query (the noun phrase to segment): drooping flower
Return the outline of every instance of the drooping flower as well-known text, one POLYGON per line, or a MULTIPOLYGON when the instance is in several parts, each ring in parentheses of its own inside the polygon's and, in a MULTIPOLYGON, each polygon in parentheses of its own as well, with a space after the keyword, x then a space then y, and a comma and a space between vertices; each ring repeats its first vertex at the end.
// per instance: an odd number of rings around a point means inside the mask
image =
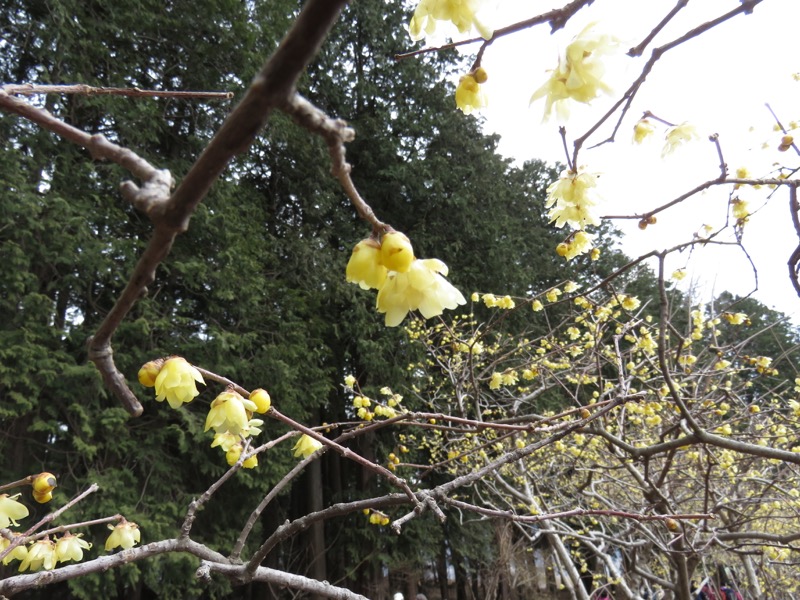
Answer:
POLYGON ((35 542, 28 548, 26 556, 21 562, 18 571, 23 572, 28 570, 35 571, 40 569, 51 570, 55 568, 57 561, 55 550, 55 543, 47 538, 43 538, 35 542))
POLYGON ((557 68, 552 71, 549 78, 531 97, 531 103, 543 97, 546 97, 545 118, 550 117, 554 104, 560 118, 567 118, 569 110, 565 101, 570 99, 583 103, 588 103, 602 93, 611 93, 611 89, 603 80, 605 69, 601 57, 616 51, 619 46, 619 40, 610 35, 593 32, 594 24, 590 24, 576 36, 559 58, 557 68))
POLYGON ((52 492, 57 486, 57 481, 55 476, 51 473, 47 472, 43 472, 34 477, 32 481, 32 494, 35 500, 40 503, 45 503, 52 499, 52 492))
MULTIPOLYGON (((241 443, 237 443, 226 451, 226 460, 229 466, 235 465, 240 458, 243 450, 243 447, 241 443)), ((250 469, 255 468, 258 464, 258 459, 257 455, 253 455, 242 462, 242 467, 250 469)))
POLYGON ((547 189, 548 195, 545 206, 550 209, 548 215, 551 221, 555 221, 555 225, 560 228, 567 224, 577 230, 584 230, 587 225, 599 225, 599 219, 591 210, 600 201, 594 189, 597 185, 597 174, 586 172, 582 166, 576 170, 566 170, 561 173, 559 180, 551 184, 547 189))
MULTIPOLYGON (((3 558, 2 564, 7 565, 14 560, 22 561, 26 558, 28 549, 24 544, 19 544, 12 549, 10 553, 3 558)), ((12 541, 0 535, 0 553, 6 550, 11 544, 12 541)), ((18 537, 24 535, 19 533, 13 533, 14 537, 18 537)))
POLYGON ((175 356, 166 360, 155 379, 156 401, 162 401, 166 399, 173 409, 179 409, 183 403, 191 402, 199 393, 196 386, 196 382, 205 383, 199 371, 183 358, 175 356))
POLYGON ((634 130, 633 139, 635 143, 640 144, 647 138, 653 134, 655 130, 655 128, 651 121, 646 118, 641 118, 634 126, 634 130))
POLYGON ((55 542, 55 552, 57 561, 62 562, 73 561, 78 562, 83 559, 83 550, 87 550, 91 548, 92 544, 82 539, 82 534, 74 535, 68 532, 55 542))
POLYGON ((295 457, 307 458, 322 447, 322 443, 306 434, 300 436, 293 448, 295 457))
POLYGON ((431 35, 435 32, 437 21, 450 21, 455 25, 459 32, 463 34, 476 29, 483 38, 488 40, 492 35, 492 30, 482 23, 476 15, 484 0, 421 0, 417 7, 409 24, 409 32, 412 40, 416 41, 422 39, 427 35, 431 35))
POLYGON ((379 292, 377 298, 377 311, 385 314, 385 324, 390 327, 399 325, 410 310, 418 310, 426 319, 440 315, 446 309, 453 309, 467 302, 459 291, 443 277, 448 273, 447 265, 437 259, 425 259, 423 260, 413 260, 407 273, 390 272, 386 282, 379 292))
POLYGON ((253 401, 243 398, 238 392, 231 390, 222 392, 212 402, 205 424, 204 431, 211 429, 218 433, 229 432, 235 435, 240 433, 247 428, 250 420, 250 415, 257 410, 257 406, 253 401))
POLYGON ((359 242, 354 248, 346 268, 346 278, 348 282, 356 283, 363 289, 379 289, 385 281, 387 274, 387 269, 381 262, 381 245, 376 239, 368 238, 359 242))
POLYGON ((481 86, 487 79, 486 71, 482 68, 475 69, 475 71, 461 77, 455 93, 456 106, 465 114, 469 114, 475 110, 486 107, 488 103, 486 95, 481 86))
POLYGON ((578 230, 566 241, 559 244, 556 249, 557 253, 568 261, 579 255, 586 253, 592 250, 592 243, 596 236, 588 233, 583 230, 578 230))
POLYGON ((0 494, 0 528, 7 528, 11 524, 18 526, 17 520, 25 518, 29 515, 29 511, 27 507, 16 500, 20 495, 8 496, 8 494, 0 494))
POLYGON ((667 130, 665 137, 666 142, 662 152, 662 157, 664 157, 672 152, 679 147, 690 141, 699 139, 699 135, 694 126, 687 122, 684 122, 679 125, 672 127, 667 130))
POLYGON ((130 549, 135 545, 140 542, 141 533, 137 524, 123 520, 115 526, 108 525, 112 531, 105 543, 105 550, 108 551, 118 547, 124 550, 130 549))

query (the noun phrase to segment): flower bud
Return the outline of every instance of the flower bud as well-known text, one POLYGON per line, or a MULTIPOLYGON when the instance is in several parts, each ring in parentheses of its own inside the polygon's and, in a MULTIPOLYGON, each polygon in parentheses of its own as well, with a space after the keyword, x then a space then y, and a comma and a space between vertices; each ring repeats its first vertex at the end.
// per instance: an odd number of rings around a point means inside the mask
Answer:
POLYGON ((482 67, 478 67, 478 68, 474 70, 472 74, 475 81, 479 84, 485 83, 488 79, 488 74, 486 70, 482 67))
POLYGON ((394 231, 384 235, 381 241, 381 262, 387 269, 401 273, 408 272, 415 257, 413 251, 409 238, 402 233, 394 231))
POLYGON ((33 477, 32 483, 33 491, 34 493, 45 494, 52 491, 57 485, 56 477, 52 473, 44 472, 33 477))
POLYGON ((257 406, 255 413, 263 414, 268 412, 271 406, 271 398, 268 392, 263 389, 259 388, 250 393, 249 399, 257 406))
POLYGON ((138 379, 141 384, 146 387, 154 387, 156 379, 163 365, 163 360, 159 359, 159 360, 150 361, 144 364, 140 369, 138 373, 138 379))

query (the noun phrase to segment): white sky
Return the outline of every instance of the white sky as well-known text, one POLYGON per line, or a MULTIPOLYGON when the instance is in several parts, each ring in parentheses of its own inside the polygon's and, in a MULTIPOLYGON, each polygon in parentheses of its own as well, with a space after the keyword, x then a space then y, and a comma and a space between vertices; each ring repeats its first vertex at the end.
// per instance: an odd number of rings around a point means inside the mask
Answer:
MULTIPOLYGON (((769 174, 772 162, 800 163, 798 156, 775 151, 781 134, 772 132, 774 121, 764 104, 768 101, 784 123, 800 118, 800 84, 791 77, 800 70, 797 29, 800 22, 799 0, 765 0, 749 15, 740 15, 663 56, 638 94, 614 143, 581 152, 579 163, 601 174, 602 214, 631 214, 653 209, 720 173, 716 147, 706 140, 708 134, 718 132, 730 173, 745 165, 755 177, 769 174), (646 109, 674 124, 689 120, 703 137, 662 160, 663 129, 642 146, 634 146, 631 141, 632 126, 646 109), (768 151, 760 147, 767 140, 773 145, 768 151)), ((486 85, 490 105, 482 113, 486 118, 486 130, 501 134, 500 152, 521 161, 533 158, 566 163, 557 122, 542 123, 544 100, 528 105, 531 94, 542 84, 557 61, 558 51, 589 23, 597 22, 596 30, 609 33, 623 40, 622 52, 608 60, 612 85, 620 95, 639 73, 641 64, 651 53, 645 50, 644 59, 634 60, 625 55, 674 5, 676 0, 599 0, 572 19, 565 29, 552 35, 545 25, 497 41, 487 49, 482 63, 491 77, 486 85)), ((800 302, 789 282, 786 261, 797 243, 788 212, 788 194, 784 189, 754 215, 745 228, 745 244, 758 270, 757 299, 787 314, 800 315, 800 302)), ((626 234, 622 247, 631 257, 689 240, 705 223, 719 227, 726 219, 730 186, 716 188, 658 216, 658 224, 640 232, 635 221, 614 221, 626 234)), ((740 250, 706 248, 682 255, 674 255, 667 269, 687 267, 688 278, 701 283, 703 300, 725 289, 744 296, 757 287, 750 264, 740 250)), ((657 47, 688 30, 739 5, 738 0, 693 0, 653 42, 657 47)), ((612 105, 616 97, 600 97, 589 106, 573 103, 570 118, 566 123, 569 146, 612 105)), ((498 0, 498 27, 554 8, 551 0, 498 0)), ((753 210, 765 203, 767 191, 738 190, 753 210)), ((465 52, 477 52, 477 46, 468 46, 465 52)), ((607 138, 608 129, 593 142, 607 138)))

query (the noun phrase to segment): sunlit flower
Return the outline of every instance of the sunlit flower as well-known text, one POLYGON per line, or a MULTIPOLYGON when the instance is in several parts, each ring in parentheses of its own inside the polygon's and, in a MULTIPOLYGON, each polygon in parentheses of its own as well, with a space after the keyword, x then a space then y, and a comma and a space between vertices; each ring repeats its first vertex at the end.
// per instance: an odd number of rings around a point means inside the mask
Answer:
POLYGON ((544 307, 541 301, 537 299, 532 302, 531 306, 533 311, 536 312, 542 311, 544 307))
POLYGON ((630 311, 636 310, 641 304, 640 300, 634 296, 622 295, 620 298, 620 304, 625 310, 630 311))
POLYGON ((482 67, 473 72, 461 77, 455 93, 456 106, 465 114, 469 114, 474 110, 486 107, 488 103, 486 95, 480 85, 486 81, 486 72, 482 67))
POLYGON ((662 152, 662 157, 671 153, 680 146, 690 141, 699 139, 699 135, 694 126, 685 121, 679 125, 669 128, 666 133, 665 138, 666 142, 662 152))
MULTIPOLYGON (((24 544, 19 544, 12 549, 10 553, 3 558, 2 564, 7 565, 14 560, 22 561, 26 558, 28 549, 24 544)), ((11 544, 12 541, 0 535, 0 553, 6 550, 11 544)), ((13 537, 18 537, 24 535, 16 532, 13 537)))
POLYGON ((10 524, 18 526, 17 520, 25 518, 29 515, 29 511, 27 507, 16 500, 20 495, 8 496, 7 494, 0 494, 0 528, 8 528, 10 524))
POLYGON ((648 137, 654 133, 655 128, 651 121, 646 118, 641 118, 634 126, 634 133, 633 138, 635 143, 640 144, 648 137))
POLYGON ((671 278, 676 281, 680 281, 684 279, 686 276, 686 270, 682 268, 676 270, 672 273, 671 278))
MULTIPOLYGON (((578 230, 582 230, 588 225, 599 225, 599 219, 591 211, 599 199, 594 189, 597 184, 597 174, 586 172, 583 166, 576 170, 566 170, 562 172, 559 179, 548 187, 547 194, 546 207, 551 209, 548 214, 551 221, 555 221, 555 225, 560 228, 567 224, 578 230)), ((583 249, 583 244, 592 242, 587 233, 583 235, 588 237, 580 237, 578 241, 579 248, 583 249)))
POLYGON ((559 288, 552 288, 546 292, 545 296, 549 302, 556 302, 562 293, 559 288))
POLYGON ((23 572, 28 570, 35 571, 40 569, 51 570, 55 568, 57 561, 55 549, 55 543, 47 538, 43 538, 35 542, 28 548, 26 556, 21 562, 18 571, 23 572))
POLYGON ((565 101, 570 99, 583 103, 588 103, 602 93, 611 93, 611 88, 602 80, 605 74, 605 68, 600 58, 617 50, 620 41, 609 35, 601 34, 591 31, 595 24, 590 24, 568 45, 564 53, 559 58, 557 68, 552 71, 549 78, 531 97, 531 103, 543 97, 546 101, 544 115, 548 118, 554 105, 560 118, 565 119, 569 112, 565 101))
POLYGON ((451 21, 461 34, 467 33, 475 28, 484 39, 491 38, 493 31, 479 20, 476 14, 481 8, 484 0, 421 0, 418 5, 409 24, 409 32, 412 40, 416 41, 434 33, 437 21, 451 21))
POLYGON ((135 545, 140 542, 141 533, 137 524, 123 520, 115 526, 108 525, 112 531, 105 543, 105 550, 108 551, 118 547, 124 550, 130 549, 135 545))
POLYGON ((438 259, 427 259, 423 260, 413 260, 407 273, 390 272, 386 282, 379 292, 377 298, 377 311, 386 314, 385 323, 390 327, 398 325, 411 310, 419 310, 423 317, 428 318, 440 315, 446 309, 453 309, 467 302, 462 294, 444 278, 448 271, 446 265, 438 259))
POLYGON ((63 536, 56 541, 55 546, 55 554, 58 562, 64 562, 73 561, 78 562, 83 559, 83 550, 87 550, 91 548, 92 544, 82 539, 82 534, 73 535, 67 531, 63 536))
POLYGON ((379 289, 385 281, 387 274, 387 269, 381 262, 381 245, 376 239, 368 238, 359 242, 354 248, 346 268, 346 282, 356 283, 363 289, 379 289))
POLYGON ((317 440, 306 434, 300 436, 293 448, 295 457, 307 458, 322 447, 324 445, 317 440))
POLYGON ((199 393, 196 386, 196 382, 205 383, 200 372, 183 358, 175 356, 166 360, 160 370, 155 380, 156 401, 161 401, 165 399, 173 409, 179 409, 183 403, 191 402, 199 393))

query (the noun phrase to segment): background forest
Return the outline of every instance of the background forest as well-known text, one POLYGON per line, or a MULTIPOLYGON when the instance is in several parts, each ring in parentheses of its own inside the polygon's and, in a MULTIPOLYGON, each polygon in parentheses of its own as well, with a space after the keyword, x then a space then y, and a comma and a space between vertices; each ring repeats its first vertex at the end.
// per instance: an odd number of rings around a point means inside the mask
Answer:
MULTIPOLYGON (((147 292, 115 333, 116 365, 131 380, 144 362, 173 353, 244 386, 267 388, 280 412, 308 426, 356 422, 353 395, 380 397, 383 386, 404 395, 408 411, 457 412, 451 401, 470 380, 448 353, 454 338, 417 319, 407 328, 386 328, 374 309, 374 296, 346 282, 343 275, 353 246, 368 230, 332 176, 326 145, 277 111, 249 150, 237 157, 198 208, 147 292), (348 374, 356 378, 355 388, 342 384, 348 374)), ((147 216, 119 199, 118 184, 128 176, 118 165, 93 160, 89 152, 20 118, 0 112, 0 452, 0 481, 15 481, 42 470, 57 474, 56 506, 97 482, 101 491, 65 515, 75 522, 118 513, 139 524, 145 542, 175 537, 188 505, 228 470, 204 431, 205 414, 153 402, 151 391, 133 383, 145 412, 132 419, 87 359, 87 342, 119 296, 153 227, 147 216)), ((344 119, 358 134, 346 148, 354 182, 381 219, 409 236, 420 256, 435 255, 449 265, 452 282, 469 298, 448 334, 464 328, 464 338, 498 344, 553 338, 572 315, 570 306, 555 304, 546 311, 492 311, 483 294, 527 298, 570 280, 638 298, 637 324, 659 319, 663 293, 668 296, 673 328, 692 329, 694 301, 639 264, 621 271, 630 260, 615 248, 614 230, 603 225, 598 261, 585 256, 567 263, 553 251, 564 235, 549 225, 544 201, 562 166, 534 161, 519 166, 496 153, 497 139, 482 133, 479 119, 453 110, 453 87, 444 76, 470 67, 454 49, 398 62, 394 56, 408 49, 408 6, 376 0, 360 0, 349 5, 300 81, 299 91, 325 113, 344 119)), ((190 167, 299 13, 297 1, 243 2, 236 0, 153 1, 5 0, 0 7, 0 82, 42 84, 78 83, 98 87, 232 92, 232 98, 191 99, 103 95, 43 95, 30 100, 69 124, 116 142, 179 177, 190 167)), ((524 580, 520 559, 545 545, 532 524, 518 529, 498 519, 450 510, 444 523, 428 513, 406 523, 400 536, 357 512, 311 523, 304 532, 281 541, 262 564, 352 590, 374 599, 425 592, 429 598, 529 598, 537 582, 524 580)), ((195 578, 199 560, 187 554, 170 553, 19 594, 25 598, 310 598, 268 583, 195 578)), ((258 519, 253 538, 263 538, 284 523, 330 506, 393 492, 387 480, 334 452, 326 452, 290 483, 258 519)), ((729 311, 748 314, 751 329, 722 331, 714 342, 720 349, 748 343, 738 357, 770 356, 775 373, 756 380, 748 403, 782 389, 795 377, 797 331, 784 317, 755 301, 721 293, 706 318, 729 311)), ((254 507, 298 463, 286 441, 262 456, 257 470, 240 470, 205 506, 194 526, 192 538, 225 552, 254 507)), ((420 467, 402 475, 431 487, 459 473, 462 467, 428 468, 467 449, 433 444, 423 423, 418 429, 376 429, 353 439, 350 447, 367 460, 385 464, 389 453, 409 450, 402 462, 420 467)), ((545 384, 529 400, 538 412, 568 410, 573 398, 545 384)), ((596 574, 610 571, 593 557, 592 538, 577 551, 596 574)), ((554 488, 585 490, 563 466, 554 488)), ((512 420, 511 398, 500 391, 490 404, 512 420)), ((85 539, 101 550, 108 531, 86 529, 85 539)), ((470 365, 485 380, 511 366, 470 365)), ((290 428, 269 420, 262 439, 276 438, 290 428)), ((572 541, 582 536, 583 521, 566 519, 572 541)), ((712 559, 696 580, 732 563, 712 559)), ((33 523, 52 507, 28 502, 33 523)), ((600 593, 590 575, 584 596, 564 584, 575 598, 600 593)), ((458 497, 485 501, 480 490, 469 486, 458 497)), ((463 408, 463 418, 486 416, 477 408, 463 408)), ((3 578, 16 574, 15 563, 2 567, 3 578)))

